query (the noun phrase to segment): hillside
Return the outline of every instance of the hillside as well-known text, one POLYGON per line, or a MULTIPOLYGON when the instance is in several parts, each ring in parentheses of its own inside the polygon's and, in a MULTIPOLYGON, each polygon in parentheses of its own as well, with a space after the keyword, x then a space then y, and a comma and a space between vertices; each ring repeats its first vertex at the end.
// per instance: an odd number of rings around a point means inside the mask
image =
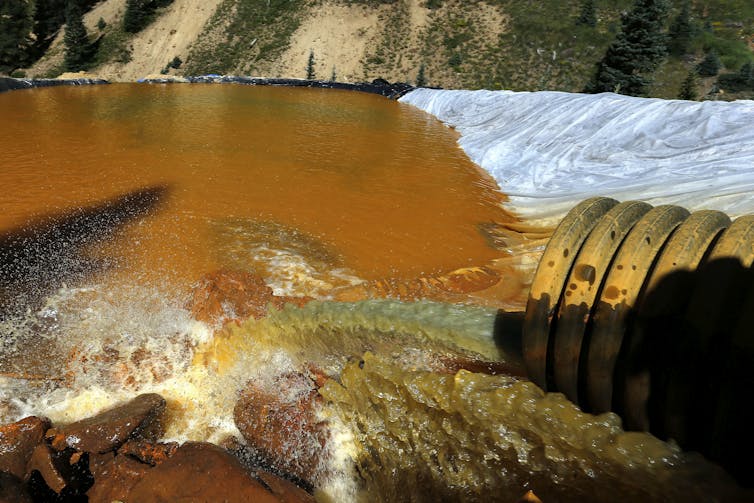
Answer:
MULTIPOLYGON (((596 2, 596 27, 576 23, 582 5, 582 1, 448 0, 176 0, 158 8, 150 25, 134 35, 122 30, 126 0, 106 0, 94 5, 84 18, 91 39, 99 38, 98 50, 88 72, 108 79, 130 81, 152 74, 236 74, 275 77, 305 77, 309 55, 313 54, 315 78, 360 81, 381 77, 393 81, 415 82, 423 65, 426 84, 448 88, 581 91, 593 73, 593 69, 620 28, 620 14, 631 7, 630 0, 605 0, 596 2), (183 62, 178 69, 166 67, 176 56, 183 62)), ((691 3, 692 40, 687 55, 668 57, 655 74, 650 96, 675 98, 686 75, 704 58, 705 51, 716 50, 727 72, 736 72, 748 61, 754 61, 754 4, 747 0, 715 0, 691 3)), ((63 72, 63 29, 43 57, 23 73, 27 76, 57 76, 63 72)), ((699 82, 698 91, 712 98, 731 98, 715 91, 716 77, 709 77, 699 82)), ((681 9, 681 0, 673 0, 668 26, 681 9)), ((747 88, 732 97, 749 98, 754 96, 747 88)))

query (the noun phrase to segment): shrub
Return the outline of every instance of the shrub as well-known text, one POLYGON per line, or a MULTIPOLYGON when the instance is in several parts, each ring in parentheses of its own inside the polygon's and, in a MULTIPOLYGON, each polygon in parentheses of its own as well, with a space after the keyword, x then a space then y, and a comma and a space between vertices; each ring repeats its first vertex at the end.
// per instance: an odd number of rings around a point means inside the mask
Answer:
POLYGON ((315 61, 314 56, 313 50, 311 50, 309 56, 306 71, 306 79, 309 80, 314 80, 315 77, 314 62, 315 61))
POLYGON ((78 72, 87 68, 91 57, 92 48, 89 42, 81 11, 76 2, 69 2, 66 11, 66 28, 64 37, 65 53, 65 70, 72 72, 78 72))
POLYGON ((427 83, 426 81, 425 74, 425 67, 424 63, 422 63, 419 68, 416 80, 416 87, 425 87, 427 83))
POLYGON ((718 77, 718 84, 723 89, 730 92, 736 92, 748 90, 754 90, 754 64, 750 61, 742 66, 740 70, 736 73, 723 74, 718 77))
POLYGON ((684 100, 696 100, 698 96, 697 90, 698 80, 696 71, 692 69, 687 75, 682 84, 677 98, 684 100))
POLYGON ((697 71, 699 75, 704 76, 713 76, 717 75, 721 67, 721 63, 716 51, 713 49, 707 53, 705 57, 697 66, 697 71))
POLYGON ((594 0, 583 0, 581 5, 581 9, 579 17, 577 19, 576 24, 580 25, 584 25, 592 27, 595 27, 597 23, 596 10, 594 0))

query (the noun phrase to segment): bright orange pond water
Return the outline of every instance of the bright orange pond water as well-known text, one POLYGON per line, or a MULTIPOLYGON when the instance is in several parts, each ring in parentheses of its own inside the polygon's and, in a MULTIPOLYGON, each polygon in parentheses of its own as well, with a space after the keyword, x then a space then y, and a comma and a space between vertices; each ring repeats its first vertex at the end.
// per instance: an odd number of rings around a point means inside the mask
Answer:
MULTIPOLYGON (((2 168, 0 172, 0 233, 16 229, 38 216, 63 213, 73 208, 95 204, 144 187, 167 186, 156 211, 130 222, 92 252, 115 260, 121 273, 142 278, 168 277, 182 287, 220 266, 261 270, 278 260, 282 270, 290 265, 292 255, 301 255, 306 267, 337 269, 340 280, 319 278, 330 283, 387 277, 410 278, 488 262, 502 253, 488 246, 478 228, 480 223, 511 220, 501 207, 502 196, 493 180, 471 162, 455 143, 456 135, 437 120, 412 107, 374 95, 347 91, 220 85, 156 85, 120 84, 104 86, 40 88, 0 94, 2 168)), ((297 277, 284 274, 277 280, 296 283, 297 277)), ((261 271, 275 284, 275 271, 261 271)))

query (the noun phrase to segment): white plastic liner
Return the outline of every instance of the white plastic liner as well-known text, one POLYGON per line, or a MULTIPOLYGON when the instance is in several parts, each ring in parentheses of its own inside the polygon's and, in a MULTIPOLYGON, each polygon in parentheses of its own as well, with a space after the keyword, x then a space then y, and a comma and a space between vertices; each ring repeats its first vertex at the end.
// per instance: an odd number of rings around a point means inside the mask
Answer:
POLYGON ((639 199, 654 204, 678 204, 691 210, 718 209, 733 217, 754 212, 754 101, 746 100, 731 102, 708 101, 702 102, 638 98, 608 93, 595 95, 552 92, 468 91, 416 89, 400 99, 434 115, 461 134, 460 145, 470 158, 493 176, 504 193, 510 196, 509 209, 526 219, 554 221, 583 199, 597 195, 609 196, 621 200, 639 199))

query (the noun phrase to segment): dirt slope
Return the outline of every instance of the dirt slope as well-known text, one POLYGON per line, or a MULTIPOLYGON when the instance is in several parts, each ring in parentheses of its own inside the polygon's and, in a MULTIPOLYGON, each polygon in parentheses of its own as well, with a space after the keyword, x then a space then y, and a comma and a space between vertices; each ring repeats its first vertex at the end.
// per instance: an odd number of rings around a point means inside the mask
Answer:
MULTIPOLYGON (((190 47, 200 35, 207 21, 214 12, 221 0, 175 0, 172 4, 162 10, 153 22, 143 30, 128 40, 127 46, 132 60, 126 63, 111 61, 91 69, 88 73, 115 81, 133 81, 151 74, 158 74, 176 55, 184 60, 188 57, 190 47)), ((125 11, 125 0, 105 0, 97 5, 84 16, 84 22, 91 37, 99 33, 96 25, 100 18, 104 19, 108 26, 105 31, 106 38, 109 31, 120 25, 125 11)), ((26 73, 31 76, 48 74, 62 68, 64 31, 62 29, 47 54, 26 73)))
MULTIPOLYGON (((303 0, 295 13, 301 21, 282 49, 268 58, 259 57, 251 49, 265 44, 267 33, 229 33, 226 27, 231 25, 238 10, 235 0, 177 0, 159 12, 154 22, 136 35, 125 34, 120 27, 125 9, 125 0, 105 0, 94 7, 83 19, 92 38, 102 35, 114 48, 100 52, 100 61, 86 73, 114 81, 133 81, 146 76, 159 74, 175 56, 190 64, 195 73, 219 73, 277 77, 305 77, 309 52, 314 52, 316 78, 329 79, 334 73, 339 81, 363 81, 381 77, 396 81, 414 81, 422 63, 432 83, 447 86, 464 85, 462 74, 484 61, 467 55, 456 67, 448 66, 449 51, 443 48, 444 41, 460 34, 465 54, 480 55, 489 40, 497 40, 505 25, 505 16, 498 8, 477 0, 471 9, 467 1, 445 0, 440 8, 428 9, 426 0, 402 0, 377 6, 345 0, 303 0), (220 69, 199 60, 196 46, 216 45, 229 39, 243 39, 249 53, 240 52, 220 69), (108 24, 103 32, 96 27, 100 17, 108 24)), ((63 73, 63 33, 62 29, 47 54, 26 72, 28 76, 54 76, 63 73)), ((182 74, 184 69, 170 70, 170 74, 182 74)))

